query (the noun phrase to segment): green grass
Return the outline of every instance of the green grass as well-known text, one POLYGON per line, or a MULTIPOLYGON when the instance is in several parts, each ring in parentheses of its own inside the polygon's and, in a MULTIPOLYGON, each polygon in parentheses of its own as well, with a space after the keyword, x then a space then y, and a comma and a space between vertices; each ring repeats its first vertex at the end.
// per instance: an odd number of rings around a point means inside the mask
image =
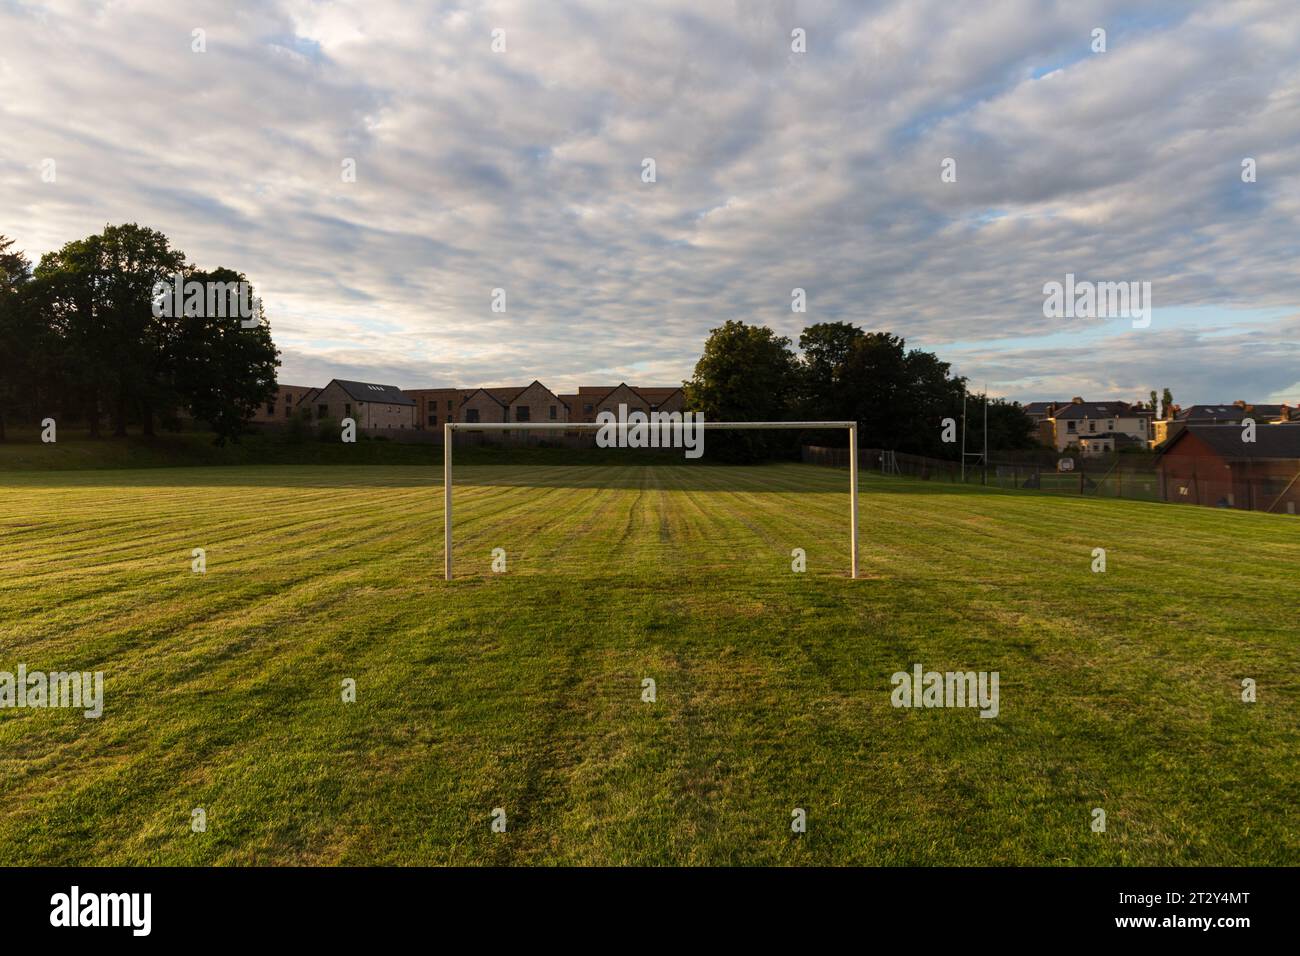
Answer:
MULTIPOLYGON (((313 434, 297 442, 278 432, 255 432, 242 436, 240 441, 217 446, 209 432, 162 433, 152 438, 134 434, 124 438, 89 439, 82 430, 60 429, 57 442, 41 443, 37 431, 9 429, 8 440, 0 443, 0 471, 49 471, 268 465, 426 465, 442 463, 441 444, 409 444, 361 436, 355 444, 345 444, 337 440, 321 441, 313 434)), ((615 449, 572 449, 534 446, 513 448, 496 443, 456 448, 457 462, 487 464, 606 464, 612 461, 623 463, 681 463, 681 452, 615 449)))
POLYGON ((458 470, 455 583, 442 581, 441 469, 426 467, 275 467, 0 473, 0 669, 104 670, 105 714, 95 721, 68 710, 0 710, 0 863, 117 864, 449 863, 454 864, 1294 864, 1300 861, 1296 798, 1300 779, 1300 523, 1281 516, 863 478, 861 581, 847 579, 847 474, 804 465, 758 467, 466 467, 458 470), (998 670, 1001 714, 892 708, 890 674, 919 662, 933 670, 998 670), (191 548, 207 549, 207 574, 190 572, 191 548), (808 573, 791 573, 790 550, 807 549, 808 573), (808 833, 789 832, 793 807, 807 810, 808 833), (1258 703, 1240 701, 1241 678, 1258 681, 1258 703), (208 811, 207 833, 189 832, 193 807, 208 811), (507 550, 508 573, 490 572, 492 548, 507 550), (1108 571, 1091 573, 1092 548, 1107 548, 1108 571), (490 832, 492 808, 506 808, 508 832, 490 832), (1090 832, 1091 808, 1106 809, 1107 832, 1090 832), (357 680, 358 702, 340 702, 342 679, 357 680), (644 677, 657 681, 657 703, 641 702, 644 677))

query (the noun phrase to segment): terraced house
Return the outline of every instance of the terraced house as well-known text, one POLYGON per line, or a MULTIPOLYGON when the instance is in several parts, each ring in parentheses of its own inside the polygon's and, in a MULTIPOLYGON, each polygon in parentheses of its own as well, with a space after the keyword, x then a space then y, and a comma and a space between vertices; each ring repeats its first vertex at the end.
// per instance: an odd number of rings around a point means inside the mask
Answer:
POLYGON ((1091 455, 1114 451, 1126 444, 1147 447, 1152 435, 1152 411, 1121 401, 1086 402, 1080 397, 1076 397, 1061 406, 1051 402, 1039 422, 1040 435, 1059 451, 1075 445, 1084 454, 1091 455))
POLYGON ((285 422, 292 418, 302 400, 310 395, 318 394, 320 389, 305 386, 285 385, 278 385, 276 396, 268 403, 258 406, 251 421, 258 423, 285 422))
POLYGON ((617 415, 619 404, 626 404, 629 411, 641 411, 647 414, 653 411, 668 412, 681 412, 684 408, 684 391, 679 387, 634 387, 621 382, 618 386, 581 386, 577 393, 559 396, 570 408, 570 422, 595 422, 601 411, 609 411, 617 415))
POLYGON ((312 420, 354 418, 360 428, 414 429, 442 434, 442 426, 448 422, 595 422, 602 410, 617 414, 620 404, 643 413, 684 411, 685 394, 680 387, 635 387, 623 382, 615 386, 581 386, 576 393, 559 395, 537 380, 527 385, 506 387, 400 389, 396 386, 336 379, 324 387, 281 386, 276 400, 259 409, 254 422, 274 422, 287 420, 299 409, 308 409, 312 420))

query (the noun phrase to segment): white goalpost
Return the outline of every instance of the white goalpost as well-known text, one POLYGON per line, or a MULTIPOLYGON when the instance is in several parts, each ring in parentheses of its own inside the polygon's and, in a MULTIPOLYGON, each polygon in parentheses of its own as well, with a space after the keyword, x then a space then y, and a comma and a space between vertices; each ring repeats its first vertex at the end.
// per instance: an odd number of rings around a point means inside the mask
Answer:
MULTIPOLYGON (((611 426, 603 423, 545 422, 445 422, 444 427, 444 464, 445 580, 451 581, 453 576, 452 520, 453 458, 453 435, 456 430, 473 431, 599 431, 611 426)), ((697 421, 690 427, 708 429, 762 430, 792 429, 797 430, 824 429, 846 429, 849 434, 850 508, 850 565, 852 578, 858 578, 858 454, 856 421, 770 422, 725 422, 697 421)), ((615 422, 615 427, 625 432, 628 426, 615 422)))

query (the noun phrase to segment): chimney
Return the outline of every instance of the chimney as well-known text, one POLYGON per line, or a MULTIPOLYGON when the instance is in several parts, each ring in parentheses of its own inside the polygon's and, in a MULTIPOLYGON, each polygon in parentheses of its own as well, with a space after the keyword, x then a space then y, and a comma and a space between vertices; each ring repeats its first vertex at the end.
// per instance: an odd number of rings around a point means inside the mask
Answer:
POLYGON ((1280 408, 1279 421, 1286 422, 1292 420, 1292 409, 1285 402, 1281 404, 1280 408))

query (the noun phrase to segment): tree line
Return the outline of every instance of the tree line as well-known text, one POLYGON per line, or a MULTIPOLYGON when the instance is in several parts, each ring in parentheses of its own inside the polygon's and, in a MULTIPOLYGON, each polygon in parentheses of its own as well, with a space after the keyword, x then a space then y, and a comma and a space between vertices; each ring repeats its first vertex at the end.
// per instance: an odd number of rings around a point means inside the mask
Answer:
MULTIPOLYGON (((790 339, 766 327, 730 320, 712 331, 690 381, 685 383, 687 408, 703 412, 707 421, 857 421, 859 445, 950 459, 960 455, 960 445, 945 434, 945 418, 960 426, 964 404, 970 411, 972 444, 983 448, 983 402, 987 400, 987 448, 1000 451, 1035 447, 1034 424, 1018 403, 968 394, 966 378, 952 375, 950 365, 928 351, 907 349, 903 338, 887 332, 868 332, 846 322, 816 323, 802 330, 797 354, 790 339)), ((792 454, 799 437, 779 431, 724 431, 710 438, 711 452, 736 461, 792 454)), ((848 436, 829 432, 815 440, 821 444, 845 444, 848 436)))
MULTIPOLYGON (((247 323, 204 307, 167 308, 178 284, 200 288, 247 282, 245 275, 228 268, 200 270, 160 232, 133 223, 114 226, 45 254, 35 266, 0 235, 0 441, 7 421, 32 425, 46 417, 87 425, 92 437, 100 437, 105 419, 116 436, 126 435, 129 423, 151 436, 157 426, 175 426, 181 412, 210 426, 220 444, 239 435, 260 405, 274 400, 279 359, 260 303, 247 323)), ((983 395, 968 396, 967 382, 931 352, 906 348, 903 338, 887 332, 868 332, 846 322, 816 323, 801 332, 798 353, 790 340, 766 328, 731 319, 711 332, 686 388, 687 408, 703 412, 707 420, 855 420, 861 445, 936 457, 956 458, 960 447, 945 434, 944 419, 959 422, 969 397, 973 445, 983 446, 983 395)), ((1034 425, 1017 403, 988 400, 988 448, 995 451, 1033 447, 1034 425)), ((749 431, 718 434, 710 449, 724 457, 744 461, 794 452, 797 435, 749 431)), ((827 434, 817 441, 842 444, 846 436, 827 434)))
POLYGON ((248 279, 230 268, 199 269, 160 232, 132 223, 112 227, 43 255, 36 266, 4 236, 0 236, 0 440, 4 440, 6 422, 32 424, 48 417, 88 426, 91 437, 100 437, 106 419, 115 436, 126 436, 128 424, 138 425, 145 436, 154 434, 156 426, 174 427, 181 412, 208 424, 220 443, 238 436, 259 405, 275 397, 278 356, 260 302, 246 321, 194 302, 178 313, 159 301, 159 287, 196 283, 198 288, 234 288, 248 279))

